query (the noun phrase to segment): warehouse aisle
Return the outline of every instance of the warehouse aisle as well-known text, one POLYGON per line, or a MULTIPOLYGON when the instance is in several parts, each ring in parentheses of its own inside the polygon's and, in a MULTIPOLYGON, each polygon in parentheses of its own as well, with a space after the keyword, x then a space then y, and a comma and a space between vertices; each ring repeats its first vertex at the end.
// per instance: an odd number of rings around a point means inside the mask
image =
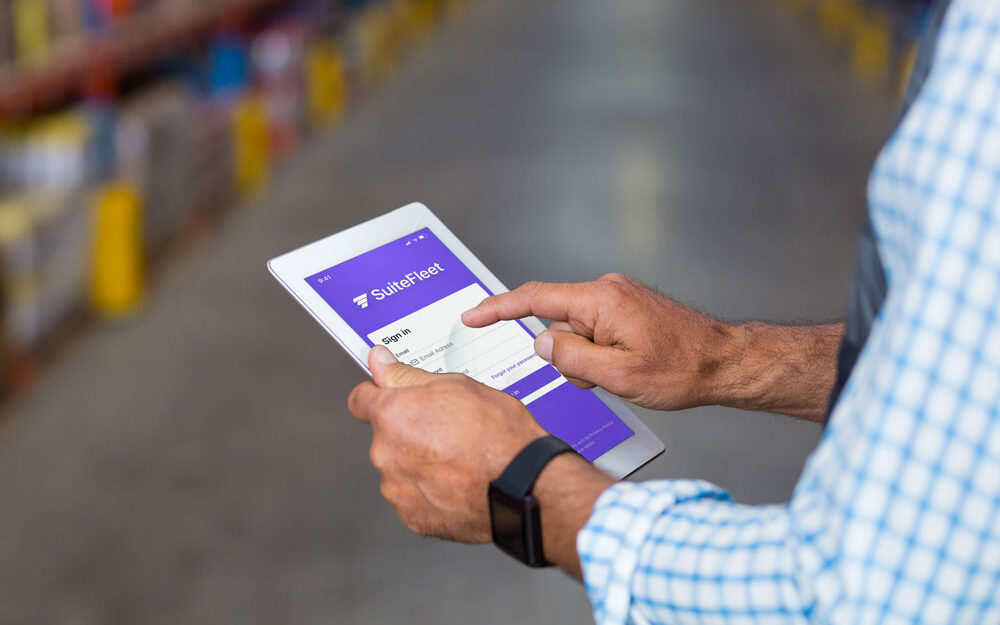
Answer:
MULTIPOLYGON (((368 432, 346 414, 344 398, 362 374, 265 273, 266 258, 413 200, 426 201, 505 281, 590 279, 610 270, 625 271, 725 317, 794 320, 836 318, 843 304, 864 191, 864 177, 891 116, 884 96, 853 84, 844 63, 771 2, 523 0, 475 4, 333 132, 314 142, 282 170, 270 192, 231 218, 217 239, 170 269, 139 319, 90 333, 46 374, 34 393, 11 408, 0 436, 0 623, 62 625, 397 623, 434 624, 582 623, 590 618, 583 590, 556 571, 529 572, 488 546, 468 549, 408 535, 378 494, 378 478, 367 462, 368 432)), ((779 501, 787 496, 820 430, 782 418, 705 408, 671 415, 642 414, 667 443, 667 453, 638 477, 697 476, 717 481, 745 502, 779 501)))

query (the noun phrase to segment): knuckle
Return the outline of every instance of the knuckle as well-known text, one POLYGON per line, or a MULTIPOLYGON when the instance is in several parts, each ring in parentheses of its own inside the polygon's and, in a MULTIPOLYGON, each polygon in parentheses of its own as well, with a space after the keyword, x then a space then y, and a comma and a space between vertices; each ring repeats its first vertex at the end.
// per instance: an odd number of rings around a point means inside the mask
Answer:
POLYGON ((369 454, 369 458, 372 465, 381 472, 387 467, 388 457, 382 445, 374 443, 370 447, 369 454))
POLYGON ((363 408, 362 385, 354 388, 347 398, 347 406, 350 413, 357 417, 363 408))
POLYGON ((595 284, 595 296, 601 302, 607 304, 616 305, 620 303, 624 296, 623 288, 620 283, 611 281, 601 281, 595 284))
POLYGON ((395 506, 395 502, 399 492, 399 490, 395 483, 391 480, 383 478, 380 483, 380 493, 384 499, 395 506))
POLYGON ((520 287, 516 290, 527 294, 530 296, 536 294, 544 288, 544 283, 539 281, 530 281, 525 283, 520 287))
POLYGON ((631 289, 639 289, 643 288, 643 285, 627 275, 617 272, 613 272, 605 275, 600 278, 600 281, 612 283, 624 288, 631 289))

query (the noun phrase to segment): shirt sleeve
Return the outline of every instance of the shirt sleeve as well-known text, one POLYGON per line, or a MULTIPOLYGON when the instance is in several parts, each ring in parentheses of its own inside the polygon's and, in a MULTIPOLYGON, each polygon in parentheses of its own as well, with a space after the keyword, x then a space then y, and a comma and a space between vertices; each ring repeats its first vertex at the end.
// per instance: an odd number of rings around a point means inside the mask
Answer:
POLYGON ((718 622, 723 623, 804 623, 804 611, 793 575, 792 553, 787 544, 789 515, 786 506, 744 506, 733 504, 725 492, 709 483, 694 481, 663 481, 642 483, 622 483, 607 490, 597 502, 591 520, 578 537, 578 549, 584 569, 587 590, 594 607, 596 621, 601 624, 718 622))
POLYGON ((1000 116, 1000 3, 954 0, 946 16, 929 81, 876 162, 869 185, 871 214, 889 286, 887 298, 817 449, 812 453, 788 505, 756 507, 733 504, 723 490, 701 481, 666 481, 616 484, 598 500, 589 521, 577 538, 586 586, 598 624, 651 623, 828 623, 837 625, 1000 624, 1000 116))

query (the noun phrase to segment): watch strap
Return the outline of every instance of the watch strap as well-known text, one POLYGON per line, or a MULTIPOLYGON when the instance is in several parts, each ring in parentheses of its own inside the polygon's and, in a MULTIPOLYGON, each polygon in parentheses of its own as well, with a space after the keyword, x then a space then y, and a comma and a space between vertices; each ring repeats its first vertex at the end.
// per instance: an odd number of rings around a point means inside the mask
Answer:
POLYGON ((553 458, 563 453, 574 452, 572 447, 560 439, 552 435, 548 435, 537 439, 527 445, 510 463, 504 471, 492 484, 511 497, 522 499, 530 493, 540 473, 553 458))

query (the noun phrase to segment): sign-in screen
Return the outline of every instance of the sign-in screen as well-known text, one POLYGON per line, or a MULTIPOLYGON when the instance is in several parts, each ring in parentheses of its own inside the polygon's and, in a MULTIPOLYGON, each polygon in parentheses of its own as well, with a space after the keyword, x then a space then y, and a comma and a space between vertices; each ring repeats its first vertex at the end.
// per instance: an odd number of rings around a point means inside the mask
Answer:
POLYGON ((469 328, 460 321, 461 314, 492 294, 428 228, 421 230, 306 278, 307 283, 370 345, 384 344, 401 361, 430 372, 458 372, 519 399, 546 430, 569 443, 587 459, 592 461, 634 434, 592 391, 582 390, 571 384, 533 351, 534 336, 520 321, 504 321, 485 328, 469 328))

